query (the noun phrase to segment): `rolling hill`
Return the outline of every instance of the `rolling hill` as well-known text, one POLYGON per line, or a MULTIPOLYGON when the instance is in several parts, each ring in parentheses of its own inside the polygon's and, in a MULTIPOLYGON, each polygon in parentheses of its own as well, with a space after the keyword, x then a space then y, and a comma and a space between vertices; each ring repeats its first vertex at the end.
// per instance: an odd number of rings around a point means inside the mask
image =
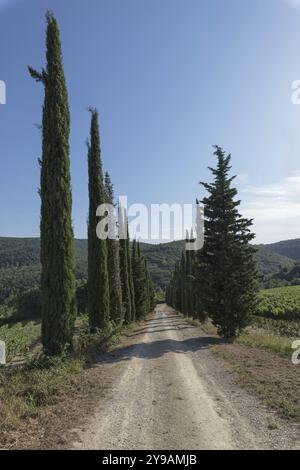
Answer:
MULTIPOLYGON (((12 293, 18 294, 39 284, 40 270, 39 260, 40 250, 38 238, 22 238, 0 237, 0 303, 12 293)), ((278 243, 266 245, 256 245, 257 251, 256 255, 260 276, 262 280, 262 285, 271 287, 281 283, 284 277, 281 273, 292 273, 296 265, 296 260, 300 258, 300 239, 283 241, 278 243)), ((185 244, 184 240, 158 244, 141 243, 141 249, 147 261, 156 290, 164 290, 176 262, 180 257, 185 244)), ((76 276, 78 280, 85 280, 87 276, 87 239, 75 239, 76 253, 76 276)))
POLYGON ((293 260, 300 260, 300 239, 290 239, 292 240, 281 241, 279 242, 266 245, 260 245, 258 246, 263 246, 269 251, 273 253, 277 253, 279 255, 289 258, 293 260))

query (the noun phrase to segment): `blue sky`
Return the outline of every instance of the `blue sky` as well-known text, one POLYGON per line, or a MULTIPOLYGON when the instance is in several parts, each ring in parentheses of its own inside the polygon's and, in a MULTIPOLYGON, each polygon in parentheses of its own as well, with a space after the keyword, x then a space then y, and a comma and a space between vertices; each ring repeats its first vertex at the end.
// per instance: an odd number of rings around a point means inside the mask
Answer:
POLYGON ((17 0, 0 0, 0 80, 6 81, 7 103, 0 106, 0 153, 1 157, 0 190, 1 236, 39 236, 39 168, 36 160, 41 156, 41 135, 35 124, 40 124, 43 89, 28 76, 27 64, 39 69, 45 64, 45 10, 52 9, 60 26, 72 121, 71 144, 71 160, 74 228, 76 237, 86 237, 87 189, 86 139, 89 131, 89 116, 86 106, 96 106, 100 114, 103 166, 110 171, 117 194, 127 194, 129 203, 191 203, 203 193, 197 182, 210 178, 206 166, 214 164, 211 145, 219 144, 232 154, 233 172, 238 175, 237 184, 244 214, 255 218, 256 242, 265 242, 300 237, 300 107, 291 104, 291 83, 300 78, 300 0, 17 0))

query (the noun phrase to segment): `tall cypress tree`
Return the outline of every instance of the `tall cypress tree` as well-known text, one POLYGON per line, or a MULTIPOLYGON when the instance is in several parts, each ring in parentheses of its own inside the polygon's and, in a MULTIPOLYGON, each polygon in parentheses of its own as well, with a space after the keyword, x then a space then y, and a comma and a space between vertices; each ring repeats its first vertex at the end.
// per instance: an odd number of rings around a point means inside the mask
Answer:
POLYGON ((37 81, 42 83, 44 87, 44 96, 42 134, 43 138, 42 149, 40 190, 41 202, 41 219, 40 223, 41 239, 41 262, 42 268, 41 281, 42 303, 42 341, 45 353, 51 355, 61 354, 67 343, 71 344, 76 313, 75 288, 75 270, 73 232, 71 216, 72 202, 70 174, 69 143, 70 119, 67 90, 64 73, 59 30, 56 20, 49 11, 46 15, 47 26, 46 43, 46 68, 40 73, 29 67, 30 74, 37 81))
POLYGON ((183 306, 182 299, 182 290, 181 269, 181 263, 182 262, 178 261, 175 266, 174 281, 174 307, 177 311, 182 312, 183 312, 184 304, 183 306))
POLYGON ((128 226, 128 221, 126 221, 127 225, 127 237, 126 241, 127 259, 128 268, 129 284, 130 289, 131 307, 131 321, 135 321, 136 316, 135 297, 134 283, 133 279, 132 262, 130 246, 130 242, 128 226))
MULTIPOLYGON (((193 305, 193 290, 192 286, 193 276, 192 270, 193 260, 193 255, 194 251, 186 250, 186 303, 187 313, 188 315, 192 315, 194 306, 193 305)), ((192 240, 192 237, 191 240, 187 231, 186 237, 186 241, 188 242, 192 240)))
POLYGON ((103 328, 109 325, 110 306, 109 305, 109 287, 107 257, 107 247, 106 240, 98 238, 96 232, 97 220, 96 213, 97 207, 105 202, 104 193, 99 130, 98 113, 96 109, 90 109, 91 115, 90 140, 88 151, 89 196, 88 240, 88 305, 90 326, 92 331, 96 328, 103 328))
POLYGON ((119 228, 120 238, 119 242, 120 250, 120 272, 122 291, 122 297, 123 301, 125 322, 130 324, 132 317, 132 308, 130 284, 128 262, 128 255, 127 232, 127 226, 126 215, 121 207, 119 207, 119 228))
POLYGON ((207 313, 212 319, 220 334, 229 338, 233 337, 248 324, 250 317, 254 310, 256 302, 256 265, 254 259, 254 249, 248 244, 254 237, 250 230, 252 225, 252 221, 241 216, 238 211, 240 201, 236 200, 237 190, 231 186, 234 177, 229 177, 231 155, 225 155, 223 150, 217 146, 214 153, 217 158, 217 169, 209 168, 215 178, 212 183, 201 183, 210 194, 202 200, 205 208, 205 227, 204 246, 200 254, 201 262, 200 271, 201 299, 207 313))
POLYGON ((149 311, 148 306, 148 290, 144 259, 141 255, 140 250, 139 244, 134 239, 132 246, 132 265, 134 288, 135 298, 136 314, 136 318, 139 319, 143 318, 149 311))
POLYGON ((182 253, 180 268, 180 282, 181 302, 181 312, 186 316, 188 312, 187 309, 187 303, 188 291, 187 287, 186 268, 186 254, 184 250, 182 253))
MULTIPOLYGON (((107 242, 108 265, 110 296, 110 305, 111 319, 118 323, 123 321, 124 312, 122 300, 122 290, 120 274, 119 242, 116 238, 116 227, 115 222, 113 219, 111 229, 107 242)), ((113 206, 114 206, 114 192, 109 173, 105 172, 105 184, 104 188, 105 196, 105 201, 113 206)))
POLYGON ((147 313, 148 313, 154 309, 155 305, 155 294, 152 280, 148 268, 146 259, 144 258, 145 267, 146 275, 147 296, 147 313))
POLYGON ((132 267, 134 287, 135 298, 136 314, 136 319, 141 319, 145 317, 154 307, 154 293, 153 286, 147 266, 146 260, 142 254, 140 248, 140 244, 133 239, 132 248, 132 267))

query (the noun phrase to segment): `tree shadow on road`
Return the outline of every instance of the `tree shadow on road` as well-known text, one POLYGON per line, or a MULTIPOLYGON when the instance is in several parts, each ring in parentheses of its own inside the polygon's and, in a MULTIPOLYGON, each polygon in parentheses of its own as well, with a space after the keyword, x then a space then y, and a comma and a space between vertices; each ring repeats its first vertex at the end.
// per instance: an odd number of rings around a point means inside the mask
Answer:
POLYGON ((151 324, 151 329, 148 328, 150 327, 145 327, 134 331, 133 333, 125 335, 128 337, 130 337, 139 336, 145 334, 152 334, 160 332, 169 331, 178 331, 188 329, 194 329, 194 327, 186 324, 174 324, 166 325, 158 324, 160 325, 155 325, 153 328, 151 324))
POLYGON ((168 320, 181 320, 180 316, 175 314, 171 315, 167 314, 169 315, 161 316, 163 315, 157 316, 155 317, 157 318, 150 318, 143 321, 147 324, 148 323, 154 324, 152 323, 161 323, 161 321, 168 320))
POLYGON ((180 354, 190 352, 195 352, 200 350, 209 348, 211 346, 228 342, 221 338, 212 337, 189 338, 183 340, 165 339, 150 342, 143 342, 124 347, 118 348, 110 352, 103 355, 99 358, 99 362, 106 363, 113 363, 125 361, 128 361, 134 358, 149 359, 154 359, 171 352, 180 354))

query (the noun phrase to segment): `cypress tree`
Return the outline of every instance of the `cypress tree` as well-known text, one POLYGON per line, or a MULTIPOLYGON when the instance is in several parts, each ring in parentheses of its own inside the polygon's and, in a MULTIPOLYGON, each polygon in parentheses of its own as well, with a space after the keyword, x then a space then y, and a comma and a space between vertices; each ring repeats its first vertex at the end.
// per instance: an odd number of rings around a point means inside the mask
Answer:
POLYGON ((136 311, 136 318, 139 319, 143 318, 149 311, 148 308, 148 293, 147 280, 144 260, 142 256, 141 256, 139 244, 134 239, 132 247, 132 266, 134 286, 135 299, 136 311))
POLYGON ((125 321, 127 324, 131 322, 132 316, 132 309, 131 296, 129 275, 128 266, 128 248, 126 236, 127 236, 127 228, 126 215, 119 206, 119 227, 120 239, 119 243, 120 249, 120 272, 122 291, 122 295, 125 321))
POLYGON ((256 267, 254 259, 254 249, 248 244, 254 237, 250 230, 253 221, 245 218, 240 215, 237 208, 241 202, 234 199, 238 191, 230 185, 235 177, 229 177, 231 155, 225 155, 223 150, 217 146, 214 153, 217 158, 217 169, 209 168, 214 177, 213 183, 201 183, 210 194, 202 200, 205 208, 205 227, 204 246, 200 253, 201 265, 199 282, 201 286, 201 300, 207 313, 212 319, 220 334, 228 338, 232 338, 243 328, 248 324, 250 317, 254 310, 256 302, 256 267))
POLYGON ((177 267, 176 277, 175 280, 176 300, 176 308, 179 312, 183 312, 184 306, 184 299, 182 293, 182 263, 183 262, 179 261, 177 267))
POLYGON ((59 29, 55 18, 49 11, 46 15, 47 28, 46 41, 46 68, 40 73, 29 67, 30 74, 37 81, 42 83, 44 87, 44 96, 42 128, 42 150, 40 187, 41 205, 40 236, 41 248, 41 263, 42 267, 41 280, 42 326, 42 341, 45 353, 49 355, 61 354, 67 344, 71 344, 76 313, 74 245, 71 215, 72 205, 69 147, 70 119, 67 90, 63 66, 59 29))
POLYGON ((194 318, 198 319, 199 321, 204 322, 207 320, 207 313, 205 310, 202 299, 203 295, 204 283, 203 286, 201 281, 203 273, 204 267, 203 265, 202 250, 194 252, 193 273, 193 286, 194 308, 194 318))
POLYGON ((170 306, 172 304, 171 299, 171 293, 172 279, 172 275, 171 278, 169 282, 166 287, 165 294, 165 300, 166 304, 170 306))
MULTIPOLYGON (((193 254, 194 252, 190 250, 186 250, 186 302, 187 314, 192 316, 193 312, 193 291, 192 284, 193 278, 192 274, 193 254)), ((190 240, 189 235, 187 232, 186 239, 187 242, 192 241, 192 237, 190 240)))
POLYGON ((99 130, 98 113, 96 109, 90 109, 91 115, 90 140, 88 148, 89 198, 88 238, 88 299, 89 319, 92 332, 97 328, 106 328, 109 324, 109 285, 108 276, 107 247, 106 240, 98 238, 96 232, 97 221, 96 214, 97 207, 105 202, 104 193, 99 130))
MULTIPOLYGON (((194 251, 183 250, 180 261, 177 261, 169 283, 166 289, 166 303, 171 306, 179 312, 183 313, 186 316, 191 315, 196 316, 195 309, 196 311, 195 288, 195 272, 194 251)), ((193 239, 191 233, 191 241, 193 239)), ((186 238, 188 241, 188 236, 186 238)))
POLYGON ((182 308, 183 306, 182 302, 181 281, 181 263, 182 262, 178 261, 175 263, 175 267, 172 279, 171 292, 172 290, 171 299, 171 304, 170 304, 173 308, 179 312, 182 312, 182 308))
POLYGON ((177 309, 176 306, 176 288, 175 286, 176 282, 176 264, 170 280, 169 286, 169 297, 168 295, 169 301, 167 301, 167 304, 175 309, 177 309))
MULTIPOLYGON (((189 251, 189 269, 190 275, 189 273, 190 293, 190 313, 193 317, 195 320, 197 317, 197 296, 196 275, 197 253, 197 251, 193 250, 189 251)), ((195 239, 193 231, 193 230, 191 230, 189 241, 194 243, 195 239)))
MULTIPOLYGON (((110 305, 111 319, 117 323, 123 322, 124 310, 123 312, 122 291, 120 273, 119 243, 119 242, 116 238, 116 228, 115 223, 113 223, 107 241, 108 267, 110 295, 110 305)), ((108 203, 114 206, 114 192, 109 173, 105 172, 105 183, 104 190, 106 203, 108 203)))
POLYGON ((146 275, 147 293, 147 313, 148 313, 154 309, 155 305, 155 294, 152 280, 148 269, 146 260, 144 258, 146 275))
POLYGON ((134 283, 133 278, 132 263, 130 246, 130 242, 128 226, 128 222, 126 219, 127 229, 127 237, 126 241, 127 261, 128 266, 129 286, 130 290, 131 308, 131 321, 135 321, 136 314, 135 299, 134 283))
POLYGON ((187 301, 188 291, 187 287, 186 270, 186 254, 184 250, 182 253, 180 267, 180 284, 181 304, 181 312, 186 316, 188 312, 187 309, 187 301))

